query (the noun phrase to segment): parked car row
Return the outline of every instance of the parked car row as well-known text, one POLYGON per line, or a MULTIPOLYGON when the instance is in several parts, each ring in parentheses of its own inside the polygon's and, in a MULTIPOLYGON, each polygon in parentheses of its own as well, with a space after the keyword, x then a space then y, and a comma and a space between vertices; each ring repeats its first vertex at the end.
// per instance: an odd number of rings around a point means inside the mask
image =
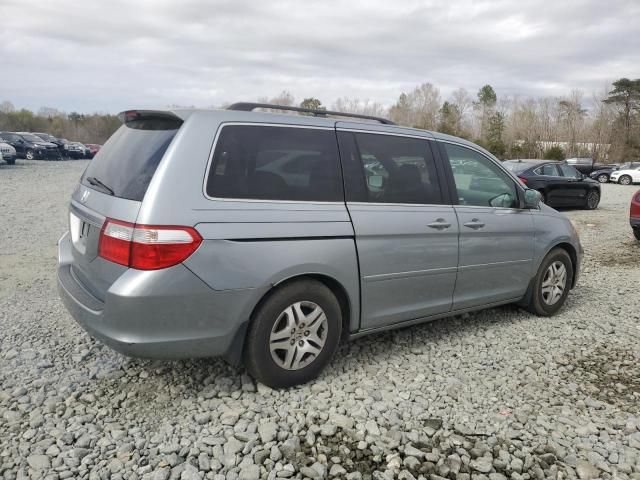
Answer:
MULTIPOLYGON (((604 166, 598 169, 591 172, 590 177, 602 183, 613 181, 611 177, 614 172, 626 170, 637 170, 640 166, 640 162, 628 162, 621 164, 615 164, 604 166)), ((618 178, 618 184, 619 182, 619 174, 615 177, 618 178)), ((634 177, 630 176, 631 180, 634 177)))
POLYGON ((9 164, 15 164, 15 159, 20 158, 31 160, 35 159, 42 160, 53 160, 93 158, 102 145, 92 144, 90 147, 79 142, 71 142, 66 139, 58 138, 46 133, 37 132, 33 133, 29 132, 8 132, 4 131, 0 133, 0 151, 4 160, 9 164))

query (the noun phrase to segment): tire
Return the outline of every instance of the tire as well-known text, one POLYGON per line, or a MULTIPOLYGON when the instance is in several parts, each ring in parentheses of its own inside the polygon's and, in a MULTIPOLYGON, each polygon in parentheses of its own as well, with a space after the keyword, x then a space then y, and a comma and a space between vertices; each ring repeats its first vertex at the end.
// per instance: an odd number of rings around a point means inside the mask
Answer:
POLYGON ((584 208, 587 210, 594 210, 598 207, 600 200, 600 194, 595 190, 591 190, 591 191, 587 193, 587 198, 586 196, 584 208))
POLYGON ((602 184, 605 183, 607 183, 609 180, 609 176, 606 174, 599 174, 597 178, 598 182, 602 184))
POLYGON ((340 305, 331 291, 323 283, 309 279, 292 282, 276 289, 261 303, 252 318, 245 342, 244 355, 245 366, 251 375, 260 382, 272 388, 288 387, 304 383, 316 377, 330 360, 338 346, 342 331, 342 317, 340 305), (309 315, 310 324, 304 324, 304 315, 309 315), (299 349, 303 345, 306 352, 299 349))
POLYGON ((26 151, 25 158, 28 160, 33 160, 35 157, 33 150, 30 149, 26 151))
POLYGON ((632 229, 634 237, 636 238, 636 240, 640 241, 640 227, 636 227, 632 229))
POLYGON ((619 184, 624 185, 630 185, 632 182, 632 178, 628 175, 623 175, 619 178, 618 182, 619 184))
POLYGON ((526 310, 539 316, 552 316, 563 306, 569 292, 573 275, 573 265, 570 256, 564 249, 556 248, 551 251, 545 258, 541 264, 537 273, 531 285, 532 291, 528 293, 529 301, 523 306, 526 310), (548 284, 555 285, 554 275, 561 275, 561 271, 558 268, 560 264, 564 269, 564 285, 561 293, 554 289, 550 289, 548 284), (543 284, 548 283, 544 287, 546 292, 543 292, 543 284), (551 269, 553 265, 555 269, 555 274, 551 269))

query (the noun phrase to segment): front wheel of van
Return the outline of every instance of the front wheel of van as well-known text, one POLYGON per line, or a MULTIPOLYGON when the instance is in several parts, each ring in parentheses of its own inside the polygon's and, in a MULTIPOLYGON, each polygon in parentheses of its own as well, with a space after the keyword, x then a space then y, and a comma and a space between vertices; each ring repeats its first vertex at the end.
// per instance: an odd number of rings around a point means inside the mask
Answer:
POLYGON ((524 305, 525 309, 537 315, 544 316, 550 316, 555 314, 563 305, 568 295, 570 289, 573 276, 573 265, 570 257, 566 250, 560 248, 556 248, 549 253, 542 263, 532 284, 533 291, 529 295, 529 299, 528 304, 524 305))
POLYGON ((310 279, 293 282, 280 287, 267 297, 254 314, 247 336, 244 354, 246 367, 251 375, 257 380, 270 387, 288 387, 306 382, 316 377, 331 359, 341 339, 342 319, 340 306, 332 292, 322 283, 310 279))

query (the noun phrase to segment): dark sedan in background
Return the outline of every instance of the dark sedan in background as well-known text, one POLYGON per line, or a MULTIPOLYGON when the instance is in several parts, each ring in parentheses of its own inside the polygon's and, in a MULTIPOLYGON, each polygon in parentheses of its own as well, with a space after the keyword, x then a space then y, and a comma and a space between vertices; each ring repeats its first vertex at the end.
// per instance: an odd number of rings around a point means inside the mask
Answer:
POLYGON ((588 177, 578 171, 572 166, 562 162, 543 160, 509 160, 504 162, 504 166, 517 175, 521 182, 527 186, 540 192, 545 203, 552 207, 576 207, 588 209, 596 209, 602 196, 599 182, 588 177))

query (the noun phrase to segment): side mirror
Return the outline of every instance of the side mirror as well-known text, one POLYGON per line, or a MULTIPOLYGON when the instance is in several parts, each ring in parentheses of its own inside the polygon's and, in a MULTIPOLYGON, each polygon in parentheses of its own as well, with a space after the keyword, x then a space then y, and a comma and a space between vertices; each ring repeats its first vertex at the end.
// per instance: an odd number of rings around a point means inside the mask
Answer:
POLYGON ((537 209, 541 202, 542 197, 540 193, 536 190, 532 189, 525 189, 524 200, 525 208, 530 209, 537 209))

